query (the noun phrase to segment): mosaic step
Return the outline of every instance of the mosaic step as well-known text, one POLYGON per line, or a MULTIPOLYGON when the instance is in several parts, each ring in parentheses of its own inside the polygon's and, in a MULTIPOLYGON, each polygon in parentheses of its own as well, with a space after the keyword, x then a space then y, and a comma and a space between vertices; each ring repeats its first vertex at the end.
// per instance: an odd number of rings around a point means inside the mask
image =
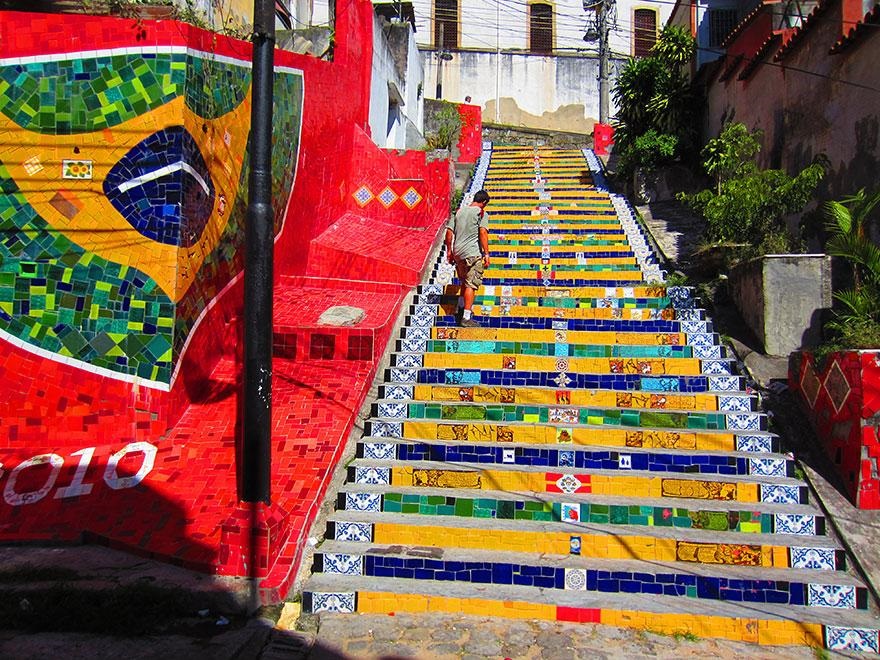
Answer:
POLYGON ((607 594, 631 594, 650 595, 661 600, 684 598, 708 600, 788 605, 797 607, 867 610, 869 593, 863 584, 843 572, 793 568, 770 568, 729 564, 723 565, 724 576, 718 576, 715 565, 690 562, 686 564, 664 561, 604 559, 571 554, 544 554, 539 558, 533 553, 471 549, 444 548, 438 552, 420 552, 421 546, 386 545, 374 543, 367 550, 362 543, 326 541, 314 556, 313 573, 404 579, 408 580, 530 587, 537 589, 566 591, 573 590, 607 594))
POLYGON ((680 636, 713 637, 764 645, 795 645, 839 651, 878 652, 877 622, 873 615, 858 610, 798 607, 796 618, 791 607, 767 603, 677 599, 670 605, 666 597, 571 590, 546 590, 494 584, 490 590, 483 584, 438 582, 431 586, 412 580, 317 574, 308 579, 302 600, 304 612, 417 613, 439 612, 569 623, 595 623, 680 636))
MULTIPOLYGON (((795 473, 795 462, 784 457, 747 454, 732 452, 701 452, 662 448, 658 452, 629 447, 624 452, 602 446, 561 447, 554 442, 552 446, 531 446, 520 443, 509 447, 507 442, 497 442, 495 434, 487 431, 488 440, 494 444, 472 444, 456 436, 453 428, 447 437, 431 442, 415 442, 399 438, 383 438, 383 442, 361 441, 356 450, 357 457, 369 460, 392 460, 401 463, 424 461, 437 461, 454 463, 458 465, 479 464, 483 466, 504 465, 579 470, 597 470, 675 474, 682 473, 705 476, 738 476, 793 477, 795 473)), ((351 479, 356 483, 361 483, 356 468, 349 469, 351 479)))
MULTIPOLYGON (((826 532, 826 519, 811 506, 768 503, 752 503, 746 508, 739 504, 708 500, 697 503, 686 499, 666 498, 661 502, 646 498, 630 497, 611 497, 586 494, 571 495, 547 493, 537 497, 499 491, 476 491, 460 490, 451 495, 447 489, 411 488, 377 491, 374 486, 349 483, 339 493, 336 504, 338 519, 347 520, 352 516, 371 513, 414 514, 428 516, 556 522, 570 521, 585 524, 635 526, 752 534, 794 536, 824 536, 826 532)), ((337 526, 337 533, 327 535, 337 540, 365 540, 354 527, 348 531, 359 538, 349 538, 345 530, 337 526)), ((792 540, 793 545, 810 545, 792 540)))
MULTIPOLYGON (((757 412, 725 411, 714 413, 699 413, 674 409, 652 410, 574 407, 570 408, 512 405, 480 405, 467 402, 442 404, 438 403, 405 404, 395 401, 381 400, 372 405, 372 417, 388 420, 405 418, 409 422, 416 422, 421 419, 451 422, 491 422, 565 425, 557 428, 567 428, 571 425, 612 426, 658 429, 751 430, 766 430, 767 416, 757 412)), ((755 405, 753 398, 745 403, 755 405)))
POLYGON ((354 512, 333 515, 328 522, 328 538, 336 541, 386 545, 406 545, 417 539, 422 546, 557 555, 569 555, 574 548, 579 556, 606 559, 640 560, 673 563, 750 566, 769 568, 794 568, 822 571, 837 571, 846 569, 845 552, 826 537, 814 537, 750 534, 746 541, 740 533, 669 527, 634 527, 583 522, 571 516, 578 511, 569 504, 558 512, 559 519, 551 523, 521 519, 483 518, 460 516, 435 519, 424 515, 354 512))
POLYGON ((615 358, 524 355, 485 353, 433 352, 418 353, 412 352, 392 355, 392 367, 417 368, 475 369, 495 371, 515 369, 527 373, 549 371, 589 374, 625 374, 651 376, 686 376, 690 374, 717 375, 730 375, 734 366, 733 360, 703 360, 679 356, 651 358, 615 358))
MULTIPOLYGON (((616 392, 609 390, 550 390, 539 388, 505 388, 474 386, 454 386, 385 383, 379 387, 379 397, 393 401, 446 402, 475 402, 479 404, 493 403, 547 406, 582 406, 601 407, 612 406, 616 403, 622 414, 631 410, 664 410, 697 412, 722 410, 736 412, 749 412, 756 403, 751 395, 744 393, 702 393, 692 394, 637 392, 616 392)), ((749 444, 760 444, 761 433, 751 437, 746 434, 740 437, 749 444)), ((770 448, 742 447, 737 444, 739 451, 770 451, 770 448)), ((638 447, 640 436, 632 436, 638 447)), ((571 413, 558 412, 562 417, 571 413)))
POLYGON ((361 437, 355 446, 303 595, 304 611, 456 611, 561 621, 598 622, 771 644, 802 644, 836 649, 877 650, 879 623, 864 584, 849 571, 846 554, 816 508, 791 456, 783 455, 760 404, 691 288, 664 285, 665 275, 627 200, 607 190, 600 164, 591 152, 485 147, 469 194, 486 186, 494 197, 489 211, 491 264, 473 306, 482 328, 457 327, 458 285, 444 248, 409 309, 361 437))
POLYGON ((401 487, 494 490, 529 493, 594 494, 620 496, 633 495, 660 498, 670 497, 687 499, 798 504, 806 504, 809 500, 808 489, 801 481, 783 476, 744 475, 726 475, 706 479, 699 474, 676 473, 672 476, 658 476, 649 471, 629 469, 593 469, 586 471, 527 465, 496 463, 489 467, 425 460, 408 461, 404 464, 389 461, 357 459, 350 467, 357 483, 401 487))
POLYGON ((380 443, 393 439, 403 439, 493 443, 512 449, 524 444, 543 446, 559 446, 558 451, 572 452, 572 448, 600 443, 603 448, 618 448, 627 452, 636 448, 667 450, 731 451, 750 452, 746 455, 763 455, 778 447, 778 439, 770 434, 762 436, 739 436, 731 433, 666 431, 653 429, 641 429, 637 431, 598 429, 594 426, 549 428, 521 425, 457 424, 428 424, 417 422, 395 422, 372 419, 370 429, 363 439, 367 443, 380 443))

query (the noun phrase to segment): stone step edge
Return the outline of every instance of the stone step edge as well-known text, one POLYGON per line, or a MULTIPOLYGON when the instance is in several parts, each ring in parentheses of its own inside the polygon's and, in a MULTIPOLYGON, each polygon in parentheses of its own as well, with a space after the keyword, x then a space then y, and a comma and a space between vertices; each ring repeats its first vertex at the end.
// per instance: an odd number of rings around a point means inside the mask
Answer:
POLYGON ((303 612, 318 613, 325 611, 393 614, 402 612, 425 613, 438 612, 577 623, 612 625, 668 634, 690 634, 698 637, 723 638, 771 646, 797 644, 840 651, 880 652, 880 632, 876 618, 861 611, 857 616, 841 616, 840 612, 816 611, 812 608, 775 607, 764 604, 760 613, 753 607, 737 603, 724 603, 724 609, 706 607, 704 602, 682 602, 679 598, 670 603, 656 597, 636 599, 606 594, 572 592, 532 594, 527 587, 515 587, 489 592, 478 586, 461 583, 443 585, 442 593, 419 592, 415 586, 392 578, 339 578, 320 575, 308 578, 302 591, 303 612))
MULTIPOLYGON (((522 531, 590 536, 635 536, 700 544, 770 545, 827 550, 843 555, 845 551, 835 539, 827 536, 812 536, 776 533, 721 531, 693 528, 567 521, 562 520, 550 522, 519 519, 429 515, 430 514, 355 511, 344 509, 335 509, 327 518, 329 540, 342 541, 354 539, 337 539, 329 525, 352 524, 395 524, 416 527, 436 527, 486 529, 515 532, 522 531)), ((837 561, 837 570, 846 570, 846 563, 837 561)), ((361 542, 374 542, 369 538, 361 542)))

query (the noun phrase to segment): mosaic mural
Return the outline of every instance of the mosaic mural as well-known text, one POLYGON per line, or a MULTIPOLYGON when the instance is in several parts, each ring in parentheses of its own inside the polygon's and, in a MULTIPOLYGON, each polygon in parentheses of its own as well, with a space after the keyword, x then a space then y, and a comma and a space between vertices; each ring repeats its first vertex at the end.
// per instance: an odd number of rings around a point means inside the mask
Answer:
MULTIPOLYGON (((146 47, 0 60, 0 132, 5 136, 0 156, 0 227, 5 238, 0 245, 0 336, 45 355, 96 372, 167 389, 199 315, 242 268, 243 225, 247 199, 248 128, 250 123, 250 62, 179 47, 146 47)), ((292 187, 299 146, 303 88, 301 71, 279 68, 276 72, 273 171, 276 234, 280 229, 292 187)))

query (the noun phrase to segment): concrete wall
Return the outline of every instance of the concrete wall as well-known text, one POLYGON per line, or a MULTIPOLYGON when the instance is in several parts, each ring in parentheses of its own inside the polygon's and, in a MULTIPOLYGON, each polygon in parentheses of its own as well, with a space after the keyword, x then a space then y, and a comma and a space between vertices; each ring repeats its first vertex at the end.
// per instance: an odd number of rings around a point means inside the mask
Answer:
POLYGON ((726 121, 740 121, 750 128, 764 130, 763 148, 759 158, 761 166, 782 168, 792 173, 810 164, 815 156, 822 153, 830 160, 830 170, 818 189, 820 198, 836 198, 856 191, 860 188, 876 186, 880 155, 880 116, 877 111, 879 98, 876 90, 879 80, 877 64, 880 59, 880 32, 875 27, 865 30, 857 43, 837 54, 829 54, 829 50, 842 35, 840 3, 833 1, 823 13, 815 17, 793 47, 778 62, 773 59, 776 49, 772 49, 748 79, 740 82, 735 74, 725 82, 714 81, 708 86, 707 113, 707 128, 709 137, 716 136, 726 121))
POLYGON ((423 84, 424 73, 415 43, 412 27, 408 22, 390 24, 380 16, 373 14, 373 52, 369 118, 370 131, 374 142, 380 147, 402 149, 417 147, 422 133, 423 102, 420 90, 423 84))
POLYGON ((802 348, 815 347, 821 340, 820 316, 823 310, 830 308, 832 302, 831 289, 831 261, 828 255, 768 255, 735 267, 730 274, 729 285, 732 297, 745 322, 763 344, 766 354, 784 356, 802 348))
MULTIPOLYGON (((588 133, 598 117, 598 62, 596 44, 583 41, 587 27, 594 25, 594 11, 585 11, 581 0, 564 0, 554 3, 554 54, 550 56, 529 54, 528 4, 501 6, 481 0, 460 1, 459 22, 459 49, 452 53, 452 60, 442 62, 435 55, 433 0, 416 0, 414 4, 417 29, 416 38, 424 56, 426 96, 435 98, 438 76, 442 82, 442 99, 463 103, 466 96, 483 109, 483 122, 588 133)), ((671 13, 672 5, 625 0, 617 3, 616 19, 610 34, 612 84, 620 65, 633 53, 632 16, 636 8, 650 8, 658 10, 658 31, 671 13)))

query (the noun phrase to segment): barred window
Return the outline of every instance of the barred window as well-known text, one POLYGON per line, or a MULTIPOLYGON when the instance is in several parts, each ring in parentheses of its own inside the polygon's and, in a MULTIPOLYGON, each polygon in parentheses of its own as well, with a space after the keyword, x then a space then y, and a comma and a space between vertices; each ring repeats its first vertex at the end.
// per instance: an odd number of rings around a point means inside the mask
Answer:
POLYGON ((458 48, 458 4, 457 0, 435 0, 435 5, 434 12, 435 16, 434 31, 434 43, 436 48, 443 50, 454 50, 458 48))
POLYGON ((530 19, 530 50, 532 53, 549 54, 553 52, 553 13, 551 5, 542 3, 535 3, 530 6, 529 21, 530 19))
POLYGON ((657 14, 656 10, 650 9, 636 9, 634 12, 634 26, 633 57, 648 57, 657 39, 657 14))
POLYGON ((709 48, 716 48, 720 46, 737 25, 737 10, 733 8, 731 9, 712 9, 708 11, 709 25, 709 48))

